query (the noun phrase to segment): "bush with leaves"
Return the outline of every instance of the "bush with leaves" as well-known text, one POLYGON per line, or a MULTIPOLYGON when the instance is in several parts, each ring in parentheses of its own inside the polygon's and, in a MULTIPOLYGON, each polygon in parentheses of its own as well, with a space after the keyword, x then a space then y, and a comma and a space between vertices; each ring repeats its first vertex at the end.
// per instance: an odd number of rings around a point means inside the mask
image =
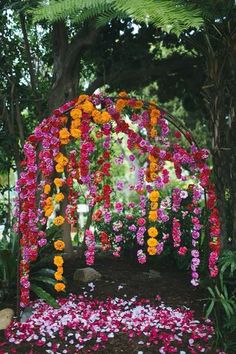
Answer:
POLYGON ((215 348, 220 346, 227 351, 227 354, 232 354, 236 352, 236 251, 228 250, 223 251, 219 260, 219 267, 220 269, 218 277, 214 280, 212 285, 208 287, 209 296, 208 301, 208 305, 206 308, 206 317, 212 316, 214 320, 216 336, 215 348))

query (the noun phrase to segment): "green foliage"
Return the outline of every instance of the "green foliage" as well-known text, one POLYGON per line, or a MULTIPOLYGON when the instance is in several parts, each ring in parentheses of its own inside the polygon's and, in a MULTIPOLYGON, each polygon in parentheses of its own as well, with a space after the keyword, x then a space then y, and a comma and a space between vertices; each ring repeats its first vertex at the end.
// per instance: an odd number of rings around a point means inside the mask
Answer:
POLYGON ((37 296, 38 297, 43 300, 47 302, 47 303, 55 308, 59 308, 59 306, 54 298, 47 292, 41 287, 38 286, 34 284, 31 284, 31 289, 37 296))
POLYGON ((116 17, 123 18, 132 17, 135 21, 148 23, 147 22, 154 24, 157 28, 161 27, 166 30, 173 30, 178 32, 189 27, 199 27, 203 22, 200 10, 193 6, 183 1, 159 0, 158 3, 153 0, 146 0, 145 3, 141 0, 133 0, 131 1, 119 0, 62 0, 60 1, 53 1, 47 6, 44 4, 33 11, 35 20, 39 20, 46 19, 52 22, 60 19, 64 19, 68 16, 70 16, 75 20, 82 22, 93 17, 97 18, 97 24, 102 25, 109 22, 116 17))
POLYGON ((16 276, 17 262, 18 244, 17 235, 11 232, 10 236, 4 235, 0 242, 0 302, 8 296, 12 296, 15 292, 16 288, 16 276))
POLYGON ((222 252, 222 254, 219 260, 219 269, 220 269, 218 277, 214 280, 212 285, 207 288, 209 293, 208 304, 206 311, 206 317, 212 316, 215 324, 216 338, 215 348, 221 346, 226 350, 228 354, 235 353, 236 349, 236 342, 234 338, 236 338, 236 290, 235 286, 236 284, 235 280, 236 270, 236 252, 234 251, 227 250, 222 252))

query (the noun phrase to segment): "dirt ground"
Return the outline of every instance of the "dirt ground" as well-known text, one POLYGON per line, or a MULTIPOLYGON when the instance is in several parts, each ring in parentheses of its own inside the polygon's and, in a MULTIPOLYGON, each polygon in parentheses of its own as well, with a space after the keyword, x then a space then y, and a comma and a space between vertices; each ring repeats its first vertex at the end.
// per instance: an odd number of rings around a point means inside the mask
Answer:
MULTIPOLYGON (((206 295, 200 287, 194 288, 190 283, 190 274, 178 270, 171 265, 152 266, 144 264, 144 265, 139 264, 131 259, 123 258, 116 258, 109 256, 101 256, 96 258, 93 268, 100 272, 102 276, 101 280, 94 282, 95 287, 91 292, 91 285, 82 285, 73 281, 73 275, 75 270, 84 266, 78 258, 71 260, 66 260, 64 269, 67 282, 67 292, 71 292, 77 294, 86 291, 90 292, 92 296, 101 299, 109 297, 121 297, 126 296, 129 298, 135 296, 142 298, 148 298, 151 302, 155 302, 156 296, 159 295, 164 303, 173 307, 188 307, 194 311, 196 320, 203 318, 203 308, 206 301, 206 295)), ((156 353, 153 347, 148 348, 144 347, 140 349, 140 341, 142 341, 142 337, 129 339, 126 335, 120 334, 109 340, 104 349, 97 351, 97 353, 124 353, 128 354, 137 353, 146 353, 144 354, 156 353)), ((20 354, 29 353, 29 348, 18 346, 16 352, 20 354)), ((35 347, 31 353, 44 353, 35 347)), ((0 331, 0 341, 4 341, 3 331, 0 331)), ((6 353, 11 353, 6 349, 6 353)), ((81 353, 86 353, 86 351, 81 351, 81 353)))

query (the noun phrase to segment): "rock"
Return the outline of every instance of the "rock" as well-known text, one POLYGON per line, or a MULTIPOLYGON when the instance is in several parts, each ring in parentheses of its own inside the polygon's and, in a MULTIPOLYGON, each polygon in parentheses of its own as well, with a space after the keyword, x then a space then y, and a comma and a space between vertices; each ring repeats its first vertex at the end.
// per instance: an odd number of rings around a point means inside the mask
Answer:
POLYGON ((0 311, 0 330, 6 329, 9 326, 14 315, 14 311, 13 310, 9 308, 6 308, 0 311))
POLYGON ((93 281, 100 280, 102 275, 97 271, 94 269, 90 267, 85 267, 87 268, 81 268, 76 270, 73 277, 73 280, 76 281, 84 282, 85 283, 93 281))

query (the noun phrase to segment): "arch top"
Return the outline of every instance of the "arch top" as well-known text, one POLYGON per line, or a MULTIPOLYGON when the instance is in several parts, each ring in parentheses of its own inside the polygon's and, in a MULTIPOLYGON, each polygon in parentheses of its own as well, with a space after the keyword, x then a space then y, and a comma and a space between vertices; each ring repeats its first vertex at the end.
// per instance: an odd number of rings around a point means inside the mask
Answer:
MULTIPOLYGON (((193 286, 199 284, 198 268, 201 257, 200 235, 205 233, 204 241, 209 249, 208 267, 211 276, 216 276, 217 272, 216 262, 219 254, 219 224, 214 187, 210 179, 211 171, 207 164, 208 149, 198 147, 190 132, 185 129, 177 119, 153 102, 147 102, 122 92, 115 97, 108 97, 101 95, 81 95, 56 109, 36 127, 24 145, 25 158, 22 163, 23 170, 17 184, 18 197, 17 212, 19 218, 18 229, 20 235, 21 253, 19 272, 21 288, 21 306, 27 306, 29 299, 29 263, 37 258, 39 248, 45 245, 47 241, 45 229, 50 222, 59 227, 67 223, 72 225, 78 223, 77 204, 79 198, 85 198, 91 213, 91 220, 98 223, 95 227, 89 228, 87 223, 84 233, 86 263, 90 265, 94 262, 95 234, 99 237, 103 249, 113 247, 113 253, 119 256, 122 233, 126 232, 134 239, 138 261, 144 263, 147 257, 161 253, 165 245, 171 245, 179 256, 189 255, 193 286), (112 221, 111 213, 129 215, 134 209, 138 213, 126 231, 122 220, 112 221), (205 200, 209 220, 208 226, 201 210, 205 200), (180 185, 171 189, 170 196, 166 195, 169 187, 177 179, 180 185), (121 174, 122 168, 128 169, 128 178, 121 174), (188 228, 181 226, 188 219, 188 228), (101 229, 101 224, 106 225, 106 230, 101 229), (188 239, 182 233, 188 233, 188 239), (126 201, 128 195, 132 200, 126 201)), ((65 245, 63 240, 55 245, 56 254, 53 262, 56 267, 55 280, 55 291, 62 291, 64 287, 62 272, 63 260, 61 253, 65 245)))

